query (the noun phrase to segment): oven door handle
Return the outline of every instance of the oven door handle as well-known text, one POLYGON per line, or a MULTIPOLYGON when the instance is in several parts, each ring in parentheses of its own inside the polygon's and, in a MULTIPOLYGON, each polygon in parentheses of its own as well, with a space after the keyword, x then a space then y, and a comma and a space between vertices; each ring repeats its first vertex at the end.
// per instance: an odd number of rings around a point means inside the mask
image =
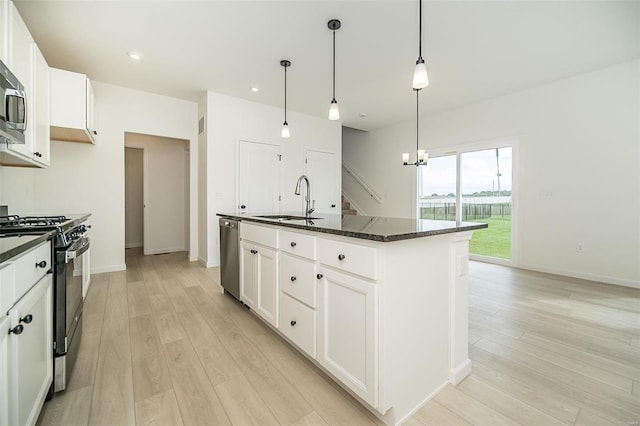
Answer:
POLYGON ((79 257, 86 252, 89 248, 90 244, 90 240, 87 238, 81 238, 70 247, 65 253, 65 263, 69 262, 68 261, 79 257))

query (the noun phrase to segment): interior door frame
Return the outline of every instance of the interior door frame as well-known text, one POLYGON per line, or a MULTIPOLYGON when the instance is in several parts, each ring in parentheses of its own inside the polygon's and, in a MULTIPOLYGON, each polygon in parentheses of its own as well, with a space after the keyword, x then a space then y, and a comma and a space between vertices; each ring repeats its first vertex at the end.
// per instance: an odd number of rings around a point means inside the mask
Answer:
MULTIPOLYGON (((143 254, 146 255, 150 254, 148 251, 148 237, 149 233, 148 226, 148 210, 146 207, 147 202, 148 186, 148 153, 146 149, 142 146, 133 143, 128 145, 125 145, 124 149, 137 149, 142 150, 143 156, 142 154, 143 159, 142 163, 143 187, 142 201, 143 205, 143 254)), ((125 182, 125 192, 126 190, 126 180, 125 182)), ((126 219, 126 212, 125 214, 125 221, 126 219)), ((125 207, 126 210, 126 204, 125 207)))
MULTIPOLYGON (((519 195, 518 182, 519 144, 517 137, 508 137, 479 141, 434 149, 429 151, 429 157, 436 157, 452 155, 456 155, 456 220, 461 222, 462 206, 462 195, 460 190, 461 162, 461 155, 465 153, 499 148, 512 147, 512 185, 511 208, 511 255, 510 259, 505 259, 486 256, 469 253, 469 259, 483 262, 517 267, 519 264, 519 255, 521 252, 519 229, 518 199, 519 195)), ((418 200, 421 187, 421 173, 416 173, 415 184, 415 195, 413 198, 413 211, 418 219, 420 216, 420 208, 418 200)))
MULTIPOLYGON (((240 150, 240 144, 243 142, 264 145, 274 146, 279 149, 281 158, 282 158, 282 145, 278 143, 257 141, 250 138, 240 137, 236 139, 235 149, 236 153, 235 174, 235 195, 234 206, 236 214, 240 212, 240 170, 241 165, 240 150)), ((280 196, 278 203, 278 213, 282 211, 282 206, 281 191, 283 167, 282 166, 282 162, 280 159, 280 164, 278 170, 278 181, 280 196)))

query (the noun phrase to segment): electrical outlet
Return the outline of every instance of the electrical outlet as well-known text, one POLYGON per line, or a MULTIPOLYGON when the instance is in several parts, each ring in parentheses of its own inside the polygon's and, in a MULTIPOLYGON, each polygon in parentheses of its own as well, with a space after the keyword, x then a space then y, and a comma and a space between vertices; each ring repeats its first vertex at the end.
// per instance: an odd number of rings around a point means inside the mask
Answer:
POLYGON ((579 241, 576 241, 576 252, 579 253, 583 253, 584 251, 584 246, 583 242, 579 241))
POLYGON ((552 199, 553 197, 553 192, 550 190, 541 190, 540 193, 540 198, 543 199, 552 199))

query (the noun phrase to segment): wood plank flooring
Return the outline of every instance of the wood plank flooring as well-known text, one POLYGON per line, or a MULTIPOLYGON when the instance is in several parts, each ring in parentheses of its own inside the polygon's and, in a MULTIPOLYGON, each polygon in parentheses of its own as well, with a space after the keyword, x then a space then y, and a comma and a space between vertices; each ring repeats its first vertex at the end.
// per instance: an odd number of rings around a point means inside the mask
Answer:
MULTIPOLYGON (((94 275, 84 310, 84 333, 79 356, 68 389, 45 404, 38 423, 43 426, 56 425, 369 425, 381 422, 237 302, 219 292, 219 271, 188 262, 185 252, 144 257, 139 249, 126 250, 127 271, 94 275)), ((640 425, 640 290, 472 262, 470 290, 470 353, 474 372, 457 387, 449 386, 408 420, 406 425, 640 425)))

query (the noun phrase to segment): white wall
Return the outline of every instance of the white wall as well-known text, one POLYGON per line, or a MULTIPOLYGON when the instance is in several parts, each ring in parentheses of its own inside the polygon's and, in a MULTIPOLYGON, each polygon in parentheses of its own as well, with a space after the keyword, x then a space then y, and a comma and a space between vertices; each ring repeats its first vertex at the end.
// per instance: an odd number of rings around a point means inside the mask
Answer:
MULTIPOLYGON (((640 287, 640 60, 626 63, 437 114, 421 119, 421 144, 431 152, 454 146, 482 141, 509 138, 518 140, 519 162, 513 166, 518 187, 513 200, 519 222, 516 266, 630 286, 640 287), (575 247, 578 240, 583 244, 584 253, 577 253, 575 247), (540 194, 551 191, 553 197, 546 199, 540 194)), ((384 203, 378 204, 345 179, 345 190, 367 214, 411 217, 416 168, 401 166, 401 153, 415 151, 415 120, 368 133, 346 130, 343 135, 343 159, 376 190, 383 195, 384 203)), ((428 103, 428 87, 421 100, 428 103)))
POLYGON ((194 261, 197 254, 197 236, 196 232, 197 216, 197 162, 197 107, 196 103, 124 88, 92 81, 96 100, 98 143, 94 145, 60 142, 51 142, 51 166, 47 169, 4 168, 2 174, 3 181, 2 204, 8 204, 13 212, 20 214, 30 213, 53 214, 78 213, 92 213, 92 249, 91 265, 93 273, 125 269, 124 248, 124 142, 125 132, 142 133, 189 140, 191 156, 190 170, 193 175, 191 179, 190 198, 191 202, 190 259, 194 261))
POLYGON ((125 248, 139 247, 143 247, 144 240, 143 225, 144 227, 143 214, 144 203, 143 198, 144 193, 143 188, 144 181, 143 176, 143 149, 133 148, 125 148, 125 248))
MULTIPOLYGON (((301 210, 302 197, 294 195, 296 180, 304 171, 304 148, 312 147, 336 153, 336 170, 340 170, 341 158, 341 130, 340 123, 321 118, 313 117, 287 110, 287 118, 292 136, 288 139, 280 139, 280 130, 284 116, 284 110, 215 93, 209 91, 206 103, 207 125, 207 248, 207 266, 215 266, 219 264, 219 233, 217 212, 235 212, 237 206, 236 195, 237 164, 243 159, 237 158, 239 140, 277 144, 281 144, 282 160, 281 178, 282 196, 282 210, 301 210)), ((341 182, 338 177, 336 188, 338 194, 341 189, 341 182)))
POLYGON ((188 155, 188 141, 184 140, 131 133, 126 133, 125 138, 125 146, 141 148, 143 152, 145 173, 144 188, 145 219, 144 224, 146 234, 144 254, 154 254, 188 250, 188 210, 187 175, 188 171, 185 162, 185 151, 188 155))

